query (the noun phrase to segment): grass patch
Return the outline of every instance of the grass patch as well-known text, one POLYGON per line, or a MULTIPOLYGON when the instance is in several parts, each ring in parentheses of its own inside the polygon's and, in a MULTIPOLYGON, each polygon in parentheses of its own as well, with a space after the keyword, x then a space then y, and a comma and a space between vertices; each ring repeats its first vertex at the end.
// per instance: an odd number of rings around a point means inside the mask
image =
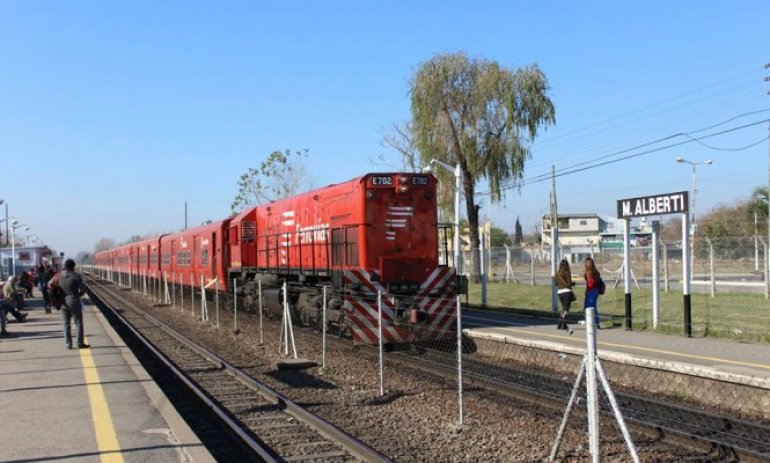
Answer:
MULTIPOLYGON (((749 341, 770 342, 770 302, 760 294, 718 294, 712 299, 709 294, 695 293, 691 297, 693 335, 729 338, 749 341)), ((535 316, 552 317, 550 286, 533 286, 521 283, 517 284, 494 282, 487 285, 487 309, 508 310, 535 316)), ((657 331, 681 334, 683 330, 683 297, 681 292, 671 291, 667 293, 661 291, 661 317, 657 331)), ((650 289, 632 289, 632 324, 635 329, 652 329, 652 293, 650 289)), ((625 312, 624 291, 622 287, 614 288, 609 280, 606 294, 600 297, 598 310, 603 319, 610 318, 617 324, 622 324, 625 312)), ((481 288, 479 284, 469 284, 468 302, 472 307, 481 308, 481 288)), ((578 300, 573 302, 571 312, 582 315, 583 307, 584 287, 578 286, 574 289, 578 300)))

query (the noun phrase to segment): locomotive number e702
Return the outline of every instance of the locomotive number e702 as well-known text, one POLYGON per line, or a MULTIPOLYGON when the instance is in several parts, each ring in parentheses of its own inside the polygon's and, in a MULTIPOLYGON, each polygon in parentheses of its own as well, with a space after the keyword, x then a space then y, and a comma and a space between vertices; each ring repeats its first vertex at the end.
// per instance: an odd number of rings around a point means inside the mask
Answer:
POLYGON ((371 180, 372 181, 372 185, 377 186, 388 186, 393 185, 393 177, 389 176, 373 176, 371 180))

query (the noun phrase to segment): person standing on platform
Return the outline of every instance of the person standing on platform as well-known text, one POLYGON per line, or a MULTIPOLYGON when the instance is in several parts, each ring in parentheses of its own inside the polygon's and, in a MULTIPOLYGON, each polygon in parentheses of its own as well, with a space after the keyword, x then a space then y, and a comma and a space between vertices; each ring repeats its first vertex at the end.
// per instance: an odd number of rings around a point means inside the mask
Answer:
POLYGON ((77 348, 89 348, 90 346, 84 342, 84 330, 83 326, 81 297, 85 294, 86 290, 80 274, 74 271, 75 267, 75 262, 71 259, 66 259, 64 266, 64 270, 57 275, 53 284, 59 286, 63 291, 65 295, 64 306, 62 309, 62 314, 65 342, 68 349, 72 349, 72 339, 70 325, 71 320, 73 319, 77 330, 77 348))
POLYGON ((600 294, 600 289, 603 284, 601 279, 600 272, 596 269, 594 261, 591 257, 585 258, 585 272, 584 276, 586 283, 586 290, 584 304, 584 308, 593 307, 595 316, 595 325, 596 329, 600 329, 600 321, 598 311, 598 298, 600 294))
POLYGON ((50 308, 51 304, 50 297, 47 286, 50 278, 50 275, 47 269, 43 265, 39 265, 37 269, 36 275, 37 283, 38 288, 42 295, 44 302, 45 313, 52 313, 50 308))
MULTIPOLYGON (((557 327, 557 329, 564 330, 569 330, 569 327, 567 323, 567 317, 572 303, 576 298, 571 288, 576 284, 572 280, 570 268, 568 261, 566 259, 562 259, 559 265, 558 271, 556 275, 556 281, 558 289, 558 296, 561 303, 562 309, 557 327)), ((571 329, 569 334, 572 334, 571 329)))

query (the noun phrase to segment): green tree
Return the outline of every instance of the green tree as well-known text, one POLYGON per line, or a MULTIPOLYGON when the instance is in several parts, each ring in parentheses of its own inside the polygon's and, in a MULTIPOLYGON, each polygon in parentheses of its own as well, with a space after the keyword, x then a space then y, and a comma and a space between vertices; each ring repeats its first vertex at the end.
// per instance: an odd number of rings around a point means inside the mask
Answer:
POLYGON ((495 227, 490 227, 490 247, 494 248, 498 247, 502 247, 505 245, 511 245, 512 243, 509 236, 507 232, 501 228, 495 227))
POLYGON ((293 151, 287 149, 283 151, 275 151, 269 154, 266 159, 261 162, 258 168, 250 168, 240 176, 238 183, 238 191, 231 206, 231 210, 236 213, 251 205, 263 203, 291 196, 297 193, 303 188, 309 187, 310 181, 304 162, 309 154, 309 150, 293 151))
POLYGON ((523 242, 523 231, 518 215, 517 217, 515 227, 513 244, 516 246, 521 246, 522 240, 523 242))
MULTIPOLYGON (((479 207, 476 203, 476 184, 484 178, 488 181, 492 201, 499 201, 504 193, 504 187, 520 185, 526 161, 530 156, 530 145, 541 128, 555 123, 555 108, 548 94, 549 86, 545 74, 535 65, 513 70, 502 66, 492 60, 470 58, 463 52, 447 54, 437 54, 419 67, 410 81, 412 121, 416 143, 423 165, 433 158, 453 165, 459 163, 463 174, 463 188, 470 231, 471 247, 479 249, 478 219, 479 207)), ((438 171, 444 185, 452 185, 451 175, 438 171)), ((478 279, 479 262, 477 254, 473 263, 474 280, 478 279)))

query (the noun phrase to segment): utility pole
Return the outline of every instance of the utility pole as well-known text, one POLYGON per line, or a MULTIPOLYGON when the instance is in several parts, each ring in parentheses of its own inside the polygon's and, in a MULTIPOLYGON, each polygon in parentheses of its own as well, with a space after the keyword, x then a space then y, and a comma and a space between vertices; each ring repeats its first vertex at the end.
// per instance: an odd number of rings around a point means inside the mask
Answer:
POLYGON ((552 279, 551 286, 551 305, 552 313, 554 314, 558 313, 558 300, 556 280, 556 276, 558 265, 558 259, 557 254, 558 248, 557 244, 558 238, 558 224, 557 201, 556 191, 555 170, 555 165, 552 165, 552 180, 551 203, 551 275, 552 279))
MULTIPOLYGON (((770 139, 769 137, 768 146, 768 178, 767 201, 768 212, 767 223, 767 233, 768 245, 765 249, 765 271, 770 273, 770 257, 767 250, 770 249, 770 139)), ((770 70, 770 63, 766 63, 763 68, 770 70)), ((765 76, 765 82, 770 82, 770 76, 765 76)), ((770 122, 768 125, 768 135, 770 138, 770 122)), ((770 95, 770 90, 768 90, 766 95, 770 95)))

